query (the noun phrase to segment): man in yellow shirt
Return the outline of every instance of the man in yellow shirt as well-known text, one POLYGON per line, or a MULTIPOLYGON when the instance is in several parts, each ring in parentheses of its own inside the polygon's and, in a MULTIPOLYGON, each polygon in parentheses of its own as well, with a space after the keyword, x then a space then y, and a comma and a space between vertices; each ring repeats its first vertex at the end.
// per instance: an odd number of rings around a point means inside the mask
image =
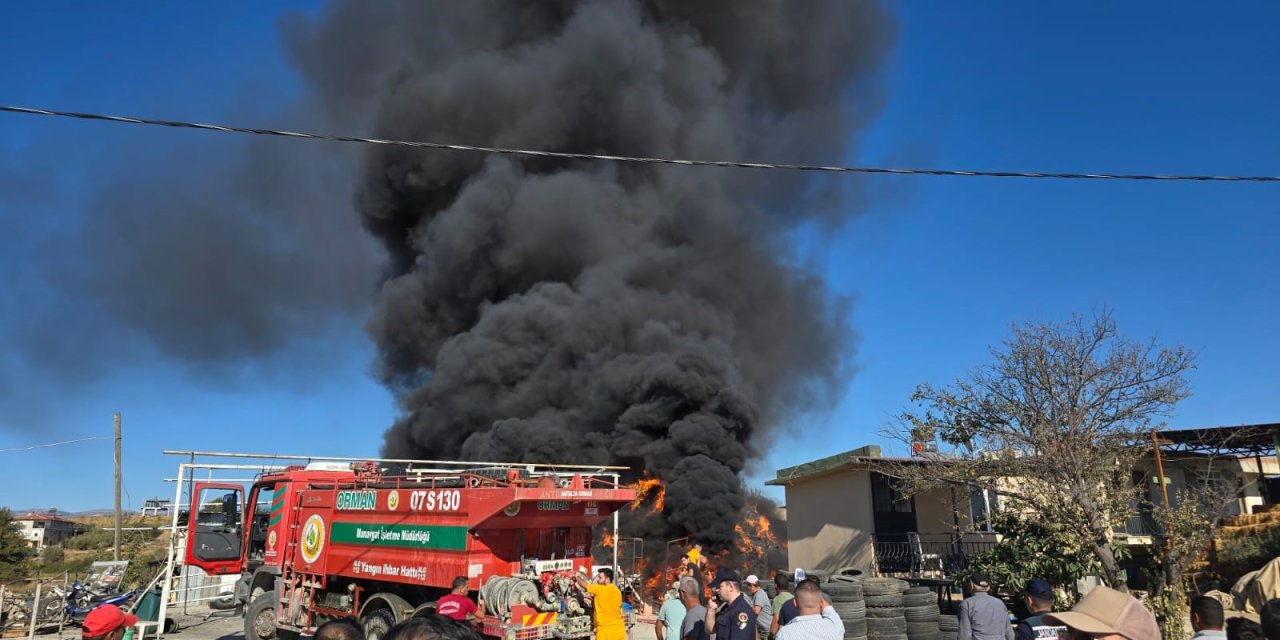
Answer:
POLYGON ((577 574, 579 585, 586 590, 585 599, 593 608, 593 622, 596 640, 627 640, 627 632, 622 610, 622 593, 614 583, 613 569, 603 568, 597 572, 594 580, 589 583, 585 575, 581 573, 577 574))

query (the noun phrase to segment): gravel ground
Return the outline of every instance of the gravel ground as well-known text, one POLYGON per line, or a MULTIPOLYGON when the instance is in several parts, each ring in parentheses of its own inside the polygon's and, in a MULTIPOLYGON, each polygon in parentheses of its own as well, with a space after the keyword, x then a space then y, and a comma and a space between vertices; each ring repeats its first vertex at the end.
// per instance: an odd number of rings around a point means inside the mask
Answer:
MULTIPOLYGON (((243 618, 229 611, 211 611, 204 607, 192 605, 184 616, 180 607, 170 613, 178 623, 178 630, 164 636, 176 640, 243 640, 243 618)), ((656 638, 653 625, 644 620, 631 628, 629 634, 629 640, 652 640, 656 638)), ((36 636, 41 640, 80 640, 79 629, 68 628, 60 635, 52 633, 36 636)))
MULTIPOLYGON (((234 638, 243 640, 243 619, 229 611, 210 611, 207 607, 191 605, 185 614, 180 606, 170 612, 170 616, 178 622, 178 630, 164 636, 176 640, 217 640, 234 638)), ((36 640, 78 640, 82 637, 79 628, 69 627, 63 630, 61 634, 55 633, 36 634, 36 640)))

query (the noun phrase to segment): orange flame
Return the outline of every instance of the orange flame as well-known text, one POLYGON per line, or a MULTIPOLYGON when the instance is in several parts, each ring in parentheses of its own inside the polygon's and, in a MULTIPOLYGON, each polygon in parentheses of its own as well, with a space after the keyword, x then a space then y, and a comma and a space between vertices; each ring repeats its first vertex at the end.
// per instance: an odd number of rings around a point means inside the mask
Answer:
POLYGON ((742 558, 744 566, 750 569, 752 573, 763 574, 767 569, 767 560, 768 552, 781 546, 773 530, 772 524, 767 517, 760 513, 756 505, 749 503, 742 513, 742 520, 735 528, 736 537, 735 546, 742 558))
POLYGON ((605 531, 601 542, 601 546, 608 548, 612 548, 614 545, 614 537, 612 533, 608 531, 605 531))
POLYGON ((652 500, 652 511, 659 512, 663 510, 665 495, 665 484, 658 478, 646 475, 635 483, 636 497, 630 504, 630 509, 635 510, 648 501, 652 500))

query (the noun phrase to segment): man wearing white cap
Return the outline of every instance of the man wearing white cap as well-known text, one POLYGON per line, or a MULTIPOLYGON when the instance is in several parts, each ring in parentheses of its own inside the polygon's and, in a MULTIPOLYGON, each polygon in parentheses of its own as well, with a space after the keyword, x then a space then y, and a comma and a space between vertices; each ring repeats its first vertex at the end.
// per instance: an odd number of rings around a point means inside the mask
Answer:
POLYGON ((768 639, 773 617, 772 605, 767 593, 759 586, 759 578, 755 575, 749 575, 745 581, 748 597, 756 614, 757 637, 768 639))

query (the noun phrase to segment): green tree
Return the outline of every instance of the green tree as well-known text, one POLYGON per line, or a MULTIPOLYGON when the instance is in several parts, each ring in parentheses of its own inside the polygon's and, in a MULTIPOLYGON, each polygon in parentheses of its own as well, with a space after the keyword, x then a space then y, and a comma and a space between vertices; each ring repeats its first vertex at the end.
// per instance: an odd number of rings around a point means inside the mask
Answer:
POLYGON ((34 553, 22 534, 10 511, 6 508, 0 508, 0 580, 7 580, 23 576, 30 570, 29 562, 34 553))
POLYGON ((905 412, 889 432, 901 440, 940 439, 939 464, 903 464, 894 471, 909 494, 932 487, 959 484, 999 490, 1006 508, 1036 516, 1053 524, 1094 557, 1108 585, 1123 591, 1128 589, 1112 543, 1113 533, 1132 513, 1138 494, 1131 477, 1136 463, 1150 448, 1149 434, 1179 401, 1190 395, 1185 373, 1194 367, 1194 353, 1184 347, 1160 348, 1153 341, 1139 342, 1121 337, 1110 312, 1104 311, 1090 318, 1076 315, 1067 323, 1017 323, 1001 348, 991 350, 994 361, 942 388, 923 383, 911 397, 918 409, 905 412))
MULTIPOLYGON (((1059 605, 1070 606, 1076 597, 1074 586, 1076 581, 1084 576, 1096 574, 1101 568, 1092 551, 1078 535, 1059 524, 1037 517, 1024 516, 1011 510, 992 514, 990 521, 992 529, 1001 535, 1001 541, 989 551, 971 557, 962 577, 977 572, 986 573, 996 584, 1015 594, 1023 592, 1027 581, 1033 578, 1041 578, 1056 586, 1065 600, 1059 600, 1059 605)), ((1119 555, 1125 552, 1123 545, 1116 545, 1115 552, 1119 555)))

